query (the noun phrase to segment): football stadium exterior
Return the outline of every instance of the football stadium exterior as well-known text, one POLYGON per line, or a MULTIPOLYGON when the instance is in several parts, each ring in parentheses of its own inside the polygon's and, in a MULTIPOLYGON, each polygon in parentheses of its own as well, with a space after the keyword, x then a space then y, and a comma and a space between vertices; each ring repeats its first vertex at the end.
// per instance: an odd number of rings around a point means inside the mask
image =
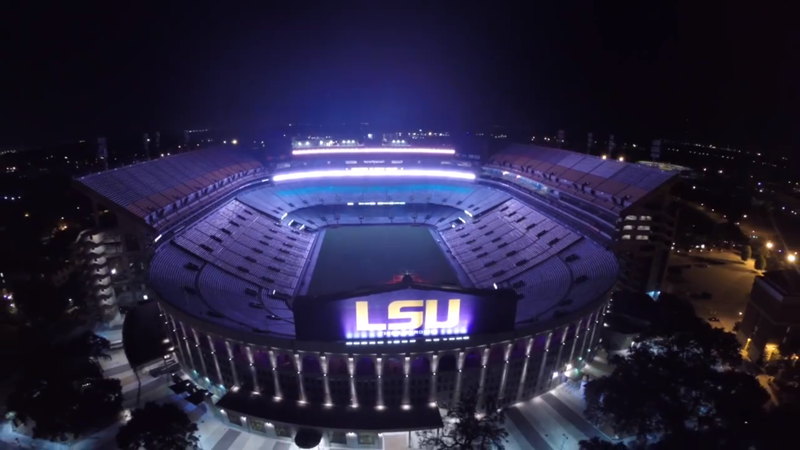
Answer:
MULTIPOLYGON (((159 303, 175 357, 191 380, 212 392, 215 414, 226 423, 257 433, 306 441, 381 447, 384 434, 441 427, 439 408, 449 406, 466 390, 475 389, 480 399, 493 397, 506 407, 547 392, 592 358, 598 343, 610 293, 614 288, 659 292, 674 224, 664 211, 673 174, 655 169, 556 149, 518 145, 479 163, 447 149, 337 147, 296 149, 292 158, 276 162, 225 148, 196 151, 84 177, 76 182, 77 187, 137 229, 149 248, 149 291, 159 303), (403 225, 428 229, 457 273, 458 281, 434 284, 402 273, 394 283, 364 286, 345 292, 316 294, 308 290, 326 233, 339 226, 403 225)), ((108 287, 107 268, 91 266, 98 291, 108 287)), ((352 260, 342 260, 340 270, 346 271, 352 260)))

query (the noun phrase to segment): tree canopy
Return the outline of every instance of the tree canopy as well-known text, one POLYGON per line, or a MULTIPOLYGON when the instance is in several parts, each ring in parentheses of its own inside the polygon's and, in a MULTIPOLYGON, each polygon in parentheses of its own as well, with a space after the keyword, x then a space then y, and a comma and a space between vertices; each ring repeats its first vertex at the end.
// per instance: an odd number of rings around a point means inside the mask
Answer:
POLYGON ((752 250, 751 246, 747 245, 746 245, 742 247, 741 252, 741 259, 746 262, 747 261, 752 257, 752 250))
POLYGON ((479 413, 478 407, 479 399, 476 389, 470 388, 462 395, 461 400, 448 410, 443 428, 439 430, 429 430, 418 433, 421 448, 441 450, 448 449, 498 449, 503 450, 507 441, 508 433, 504 428, 505 415, 503 410, 498 407, 494 398, 485 398, 484 403, 485 413, 479 413))
POLYGON ((734 335, 719 328, 715 328, 696 316, 688 303, 676 297, 661 295, 655 319, 625 356, 614 356, 611 361, 616 367, 610 376, 590 381, 585 387, 586 417, 595 423, 610 425, 619 436, 636 436, 639 443, 659 442, 660 448, 672 448, 682 442, 713 442, 712 448, 723 446, 734 448, 745 447, 754 442, 757 434, 755 424, 760 422, 769 396, 754 377, 746 373, 737 371, 742 361, 739 344, 734 335))
POLYGON ((604 440, 598 437, 594 437, 588 440, 583 440, 579 441, 579 450, 626 450, 629 448, 623 443, 613 443, 604 440))
POLYGON ((759 255, 756 259, 755 261, 754 268, 757 270, 765 270, 767 265, 767 261, 763 255, 759 255))
POLYGON ((120 429, 116 437, 117 446, 125 450, 137 450, 141 448, 150 449, 199 449, 199 437, 195 434, 198 430, 197 425, 189 419, 185 412, 173 404, 157 404, 149 401, 143 408, 134 410, 131 415, 130 421, 120 429))
POLYGON ((109 344, 107 340, 88 331, 64 345, 58 345, 41 342, 30 342, 27 350, 31 357, 24 361, 21 378, 8 400, 8 409, 15 412, 17 424, 34 421, 33 435, 37 438, 59 441, 81 436, 116 419, 121 410, 123 398, 121 384, 118 379, 104 379, 97 359, 108 357, 107 351, 109 344))

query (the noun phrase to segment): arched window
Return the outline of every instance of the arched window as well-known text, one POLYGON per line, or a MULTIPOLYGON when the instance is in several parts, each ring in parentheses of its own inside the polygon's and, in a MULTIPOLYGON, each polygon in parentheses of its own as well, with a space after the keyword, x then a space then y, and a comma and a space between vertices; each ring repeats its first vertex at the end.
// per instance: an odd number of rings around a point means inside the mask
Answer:
POLYGON ((419 355, 411 361, 411 366, 410 370, 412 375, 427 375, 431 373, 431 363, 429 359, 426 355, 419 355))

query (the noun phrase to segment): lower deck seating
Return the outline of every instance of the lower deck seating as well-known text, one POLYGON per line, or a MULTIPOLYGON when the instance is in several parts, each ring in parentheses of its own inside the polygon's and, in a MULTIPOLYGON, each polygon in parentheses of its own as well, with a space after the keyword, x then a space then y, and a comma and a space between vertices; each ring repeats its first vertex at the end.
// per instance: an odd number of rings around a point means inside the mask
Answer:
POLYGON ((233 200, 226 205, 182 232, 174 241, 178 245, 201 258, 229 273, 233 273, 245 280, 258 286, 278 292, 285 295, 292 295, 298 284, 314 241, 314 235, 280 224, 237 201, 233 200))
MULTIPOLYGON (((491 192, 459 191, 458 206, 425 203, 398 205, 362 205, 342 203, 296 207, 312 194, 300 190, 288 194, 261 188, 259 196, 247 197, 253 205, 234 199, 179 233, 170 243, 159 248, 151 268, 151 283, 159 294, 181 309, 203 318, 235 328, 284 336, 294 336, 292 299, 318 236, 314 228, 337 224, 424 223, 437 227, 444 243, 476 287, 489 288, 495 285, 514 289, 520 296, 517 306, 516 325, 521 329, 537 322, 559 317, 608 292, 616 280, 618 265, 613 253, 574 231, 563 216, 544 215, 525 202, 491 192), (263 211, 269 207, 277 217, 273 216, 263 211)), ((387 196, 425 194, 390 191, 387 196)), ((331 194, 323 189, 313 195, 331 194)))
POLYGON ((273 298, 267 290, 229 273, 189 253, 177 245, 170 244, 161 248, 151 266, 150 282, 155 291, 164 299, 174 306, 204 320, 247 331, 255 331, 289 337, 294 335, 294 316, 285 301, 273 298))
POLYGON ((490 287, 532 268, 564 249, 579 241, 581 237, 516 200, 509 200, 489 213, 463 225, 444 230, 441 234, 458 262, 464 267, 475 285, 481 287, 490 287))

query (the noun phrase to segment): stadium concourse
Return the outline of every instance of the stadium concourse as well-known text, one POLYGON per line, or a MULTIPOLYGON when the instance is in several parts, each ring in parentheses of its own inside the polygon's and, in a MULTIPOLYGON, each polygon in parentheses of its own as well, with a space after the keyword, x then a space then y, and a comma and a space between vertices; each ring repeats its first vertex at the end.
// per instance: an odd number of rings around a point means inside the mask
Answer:
MULTIPOLYGON (((482 165, 447 151, 407 148, 353 148, 303 149, 288 162, 276 164, 245 151, 207 150, 178 155, 79 179, 79 188, 140 230, 151 254, 148 285, 158 300, 177 360, 190 378, 213 393, 214 415, 229 427, 278 439, 379 448, 394 435, 442 426, 439 408, 453 404, 466 389, 477 388, 481 399, 492 395, 505 407, 524 402, 554 389, 595 355, 608 297, 621 272, 614 250, 622 240, 628 258, 642 258, 630 245, 641 245, 648 262, 655 257, 671 227, 656 222, 671 176, 654 169, 553 149, 517 145, 482 165), (348 275, 354 288, 315 291, 315 280, 348 275), (396 254, 407 270, 390 280, 369 267, 390 264, 396 254), (333 246, 340 227, 376 227, 333 246), (402 226, 424 229, 427 233, 397 233, 402 226), (433 259, 449 266, 437 276, 433 259), (392 153, 391 161, 374 158, 381 153, 392 153), (372 236, 373 244, 360 242, 359 236, 372 236), (433 258, 428 252, 441 249, 441 257, 433 258)), ((658 267, 623 274, 619 280, 658 289, 658 267)))

